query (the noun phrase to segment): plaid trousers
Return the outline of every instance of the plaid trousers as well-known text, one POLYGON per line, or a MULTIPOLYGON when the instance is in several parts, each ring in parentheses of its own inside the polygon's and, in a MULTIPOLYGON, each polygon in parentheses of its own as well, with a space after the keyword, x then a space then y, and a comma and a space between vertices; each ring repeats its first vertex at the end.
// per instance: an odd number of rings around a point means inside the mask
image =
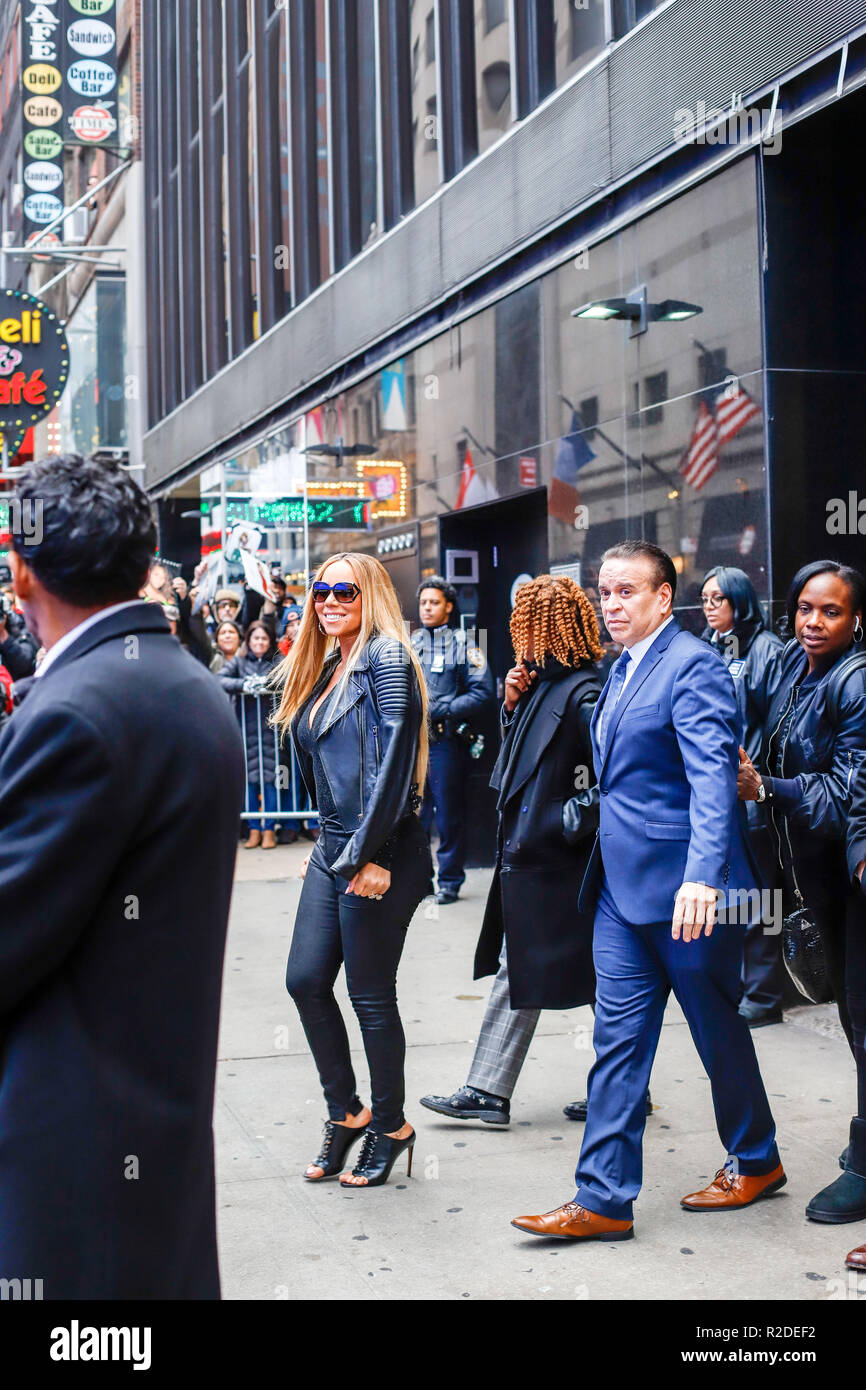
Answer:
POLYGON ((538 1022, 540 1009, 511 1009, 505 944, 504 940, 499 959, 500 966, 492 986, 467 1081, 467 1085, 504 1099, 510 1099, 538 1022))

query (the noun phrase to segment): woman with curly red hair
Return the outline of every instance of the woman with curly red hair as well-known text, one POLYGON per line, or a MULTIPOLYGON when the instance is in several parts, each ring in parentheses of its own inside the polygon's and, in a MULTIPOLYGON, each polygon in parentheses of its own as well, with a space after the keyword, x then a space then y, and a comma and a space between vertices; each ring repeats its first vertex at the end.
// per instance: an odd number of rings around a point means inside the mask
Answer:
POLYGON ((496 866, 475 957, 475 978, 496 974, 466 1085, 449 1097, 429 1095, 420 1102, 427 1108, 450 1118, 474 1118, 497 1124, 509 1123, 511 1096, 542 1008, 566 1009, 593 1002, 595 985, 592 957, 592 919, 578 912, 577 900, 598 817, 589 727, 601 684, 595 665, 603 654, 595 612, 585 593, 571 578, 542 574, 519 589, 510 623, 515 664, 506 677, 501 719, 503 741, 490 783, 498 793, 499 818, 496 866))

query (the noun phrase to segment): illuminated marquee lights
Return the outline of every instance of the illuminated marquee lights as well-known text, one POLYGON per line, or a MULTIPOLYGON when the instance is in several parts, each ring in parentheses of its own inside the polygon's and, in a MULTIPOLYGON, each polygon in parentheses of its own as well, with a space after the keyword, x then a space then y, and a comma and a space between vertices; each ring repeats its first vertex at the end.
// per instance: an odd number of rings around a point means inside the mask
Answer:
POLYGON ((360 477, 366 480, 371 498, 371 514, 374 519, 385 518, 404 518, 407 514, 408 471, 405 464, 400 460, 357 459, 357 470, 360 477), (379 500, 376 489, 376 479, 390 478, 395 478, 396 485, 391 496, 386 499, 379 500))
POLYGON ((61 322, 46 304, 25 291, 5 289, 0 297, 0 431, 8 432, 25 429, 52 411, 62 395, 68 380, 69 366, 69 347, 61 322), (21 408, 28 405, 40 407, 32 412, 21 408))

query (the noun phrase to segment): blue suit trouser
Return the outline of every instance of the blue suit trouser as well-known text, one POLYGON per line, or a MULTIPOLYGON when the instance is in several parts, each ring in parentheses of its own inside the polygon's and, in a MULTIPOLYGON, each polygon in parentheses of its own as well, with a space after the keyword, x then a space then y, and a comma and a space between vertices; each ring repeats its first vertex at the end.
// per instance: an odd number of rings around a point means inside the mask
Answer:
POLYGON ((779 1163, 773 1121, 747 1023, 738 1013, 743 928, 717 924, 711 936, 688 942, 672 940, 670 921, 637 926, 624 921, 604 885, 595 915, 593 952, 597 981, 596 1010, 593 1040, 596 1058, 588 1080, 588 1115, 576 1174, 577 1202, 589 1210, 612 1219, 632 1220, 632 1205, 642 1185, 642 1150, 646 1094, 670 989, 683 1010, 711 1087, 719 1136, 738 1172, 764 1175, 779 1163))
POLYGON ((449 735, 430 745, 427 780, 420 818, 429 835, 434 819, 440 836, 437 852, 437 876, 439 889, 457 894, 465 881, 466 835, 465 819, 466 789, 470 760, 467 748, 449 735))

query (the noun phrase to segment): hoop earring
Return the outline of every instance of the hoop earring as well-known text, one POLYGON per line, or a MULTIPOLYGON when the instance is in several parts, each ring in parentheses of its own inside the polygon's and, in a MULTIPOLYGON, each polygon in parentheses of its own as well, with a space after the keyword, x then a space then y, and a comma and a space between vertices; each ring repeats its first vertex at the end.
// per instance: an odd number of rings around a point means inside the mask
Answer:
POLYGON ((858 618, 856 622, 853 635, 853 639, 855 643, 859 643, 863 640, 864 630, 859 618, 858 618))
POLYGON ((320 622, 318 625, 320 633, 323 635, 326 635, 326 631, 320 622))

